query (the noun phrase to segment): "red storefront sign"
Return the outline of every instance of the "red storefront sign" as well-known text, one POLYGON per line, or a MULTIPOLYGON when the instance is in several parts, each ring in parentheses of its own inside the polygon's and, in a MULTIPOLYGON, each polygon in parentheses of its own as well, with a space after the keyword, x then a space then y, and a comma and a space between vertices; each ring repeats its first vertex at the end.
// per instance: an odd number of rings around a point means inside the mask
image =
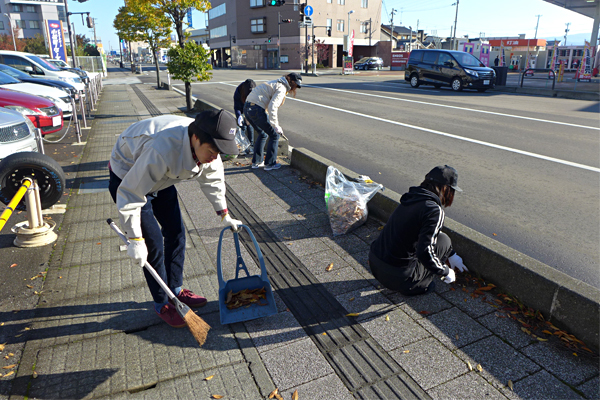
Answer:
POLYGON ((405 67, 408 61, 409 56, 410 52, 392 52, 391 55, 391 70, 397 70, 405 67))
POLYGON ((502 40, 504 47, 534 47, 539 46, 537 47, 542 47, 546 46, 547 42, 545 39, 504 39, 500 40, 489 40, 489 44, 494 47, 500 47, 502 40))

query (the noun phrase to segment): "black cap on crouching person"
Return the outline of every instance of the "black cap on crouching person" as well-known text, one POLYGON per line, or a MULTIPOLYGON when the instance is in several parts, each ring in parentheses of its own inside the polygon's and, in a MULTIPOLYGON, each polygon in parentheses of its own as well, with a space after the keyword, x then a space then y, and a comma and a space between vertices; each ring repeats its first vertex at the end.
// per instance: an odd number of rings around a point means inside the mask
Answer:
POLYGON ((447 165, 443 166, 437 166, 430 171, 426 176, 426 179, 449 186, 457 191, 462 192, 462 189, 457 186, 458 175, 455 169, 447 165))
POLYGON ((291 82, 295 82, 298 88, 301 88, 302 86, 302 78, 300 74, 296 73, 291 73, 287 75, 289 78, 291 82))
POLYGON ((222 109, 220 110, 211 110, 203 111, 196 116, 195 121, 195 128, 205 133, 212 138, 216 147, 221 153, 229 155, 238 155, 239 151, 235 141, 235 135, 237 127, 237 123, 233 115, 222 109))

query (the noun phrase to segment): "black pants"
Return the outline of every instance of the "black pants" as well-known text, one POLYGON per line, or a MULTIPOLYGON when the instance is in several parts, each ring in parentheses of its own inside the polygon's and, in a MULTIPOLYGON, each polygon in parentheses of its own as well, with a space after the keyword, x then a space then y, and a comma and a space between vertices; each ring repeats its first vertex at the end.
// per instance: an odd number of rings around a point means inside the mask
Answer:
MULTIPOLYGON (((408 265, 404 267, 396 267, 381 261, 373 252, 369 252, 369 262, 371 270, 374 276, 382 285, 391 290, 398 291, 405 295, 416 295, 425 293, 434 289, 435 285, 435 278, 440 279, 440 276, 433 273, 415 259, 408 265)), ((440 232, 438 236, 435 248, 436 253, 441 262, 445 263, 448 258, 453 252, 450 238, 445 233, 440 232)))
MULTIPOLYGON (((147 202, 141 209, 141 227, 148 251, 148 262, 172 291, 176 288, 181 287, 183 282, 183 271, 185 255, 185 231, 178 201, 177 191, 174 185, 163 190, 156 192, 155 196, 147 195, 147 202)), ((143 267, 144 275, 155 303, 162 304, 168 302, 168 296, 148 271, 143 267)), ((118 188, 122 180, 110 170, 109 191, 115 203, 118 188)))

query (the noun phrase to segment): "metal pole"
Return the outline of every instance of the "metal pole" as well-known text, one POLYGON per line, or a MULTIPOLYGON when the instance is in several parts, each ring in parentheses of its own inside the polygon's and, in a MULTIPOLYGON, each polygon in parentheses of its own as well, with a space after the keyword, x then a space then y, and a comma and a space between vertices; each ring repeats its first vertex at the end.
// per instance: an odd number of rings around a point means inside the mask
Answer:
POLYGON ((39 152, 42 154, 45 154, 44 150, 42 137, 41 130, 36 128, 35 131, 35 136, 37 143, 39 152))
POLYGON ((37 187, 37 183, 35 180, 32 185, 27 191, 25 195, 25 199, 26 205, 28 211, 27 215, 28 219, 28 228, 32 229, 36 228, 40 226, 40 219, 36 209, 35 208, 36 200, 35 191, 37 187))
POLYGON ((305 72, 308 73, 308 41, 307 43, 308 37, 308 27, 305 23, 305 48, 306 46, 305 53, 305 72))
POLYGON ((278 65, 278 67, 281 71, 281 61, 280 63, 281 57, 281 51, 280 53, 281 46, 281 42, 280 44, 281 38, 281 31, 280 27, 281 25, 281 21, 280 12, 278 12, 278 61, 277 59, 278 65))
POLYGON ((371 47, 372 43, 371 45, 372 35, 372 18, 370 18, 369 21, 369 47, 371 47))
POLYGON ((81 144, 81 128, 77 115, 77 110, 75 101, 73 97, 71 97, 71 102, 73 111, 72 113, 72 117, 74 120, 74 122, 76 130, 77 142, 81 144))
POLYGON ((539 23, 539 18, 542 16, 540 15, 536 15, 537 17, 536 29, 535 32, 534 39, 537 39, 537 34, 539 23))
POLYGON ((315 27, 313 23, 312 28, 311 46, 312 60, 312 73, 315 74, 316 74, 316 69, 314 57, 314 44, 315 40, 314 29, 315 27))
POLYGON ((4 14, 9 20, 10 27, 11 31, 12 40, 13 40, 14 51, 17 51, 15 39, 14 34, 15 34, 15 30, 13 30, 12 24, 12 20, 9 14, 8 13, 4 13, 4 14))
MULTIPOLYGON (((454 31, 452 45, 452 50, 455 50, 456 32, 457 20, 458 12, 459 0, 456 0, 456 10, 454 26, 454 31)), ((456 48, 458 48, 458 47, 456 44, 456 48)))
POLYGON ((68 0, 65 0, 64 3, 68 29, 69 39, 71 46, 72 55, 73 61, 73 67, 76 68, 78 67, 75 55, 75 47, 74 32, 72 31, 70 19, 70 14, 68 8, 68 0))
POLYGON ((85 112, 85 102, 83 99, 82 95, 80 95, 80 106, 82 117, 83 124, 83 128, 87 128, 87 124, 85 112))

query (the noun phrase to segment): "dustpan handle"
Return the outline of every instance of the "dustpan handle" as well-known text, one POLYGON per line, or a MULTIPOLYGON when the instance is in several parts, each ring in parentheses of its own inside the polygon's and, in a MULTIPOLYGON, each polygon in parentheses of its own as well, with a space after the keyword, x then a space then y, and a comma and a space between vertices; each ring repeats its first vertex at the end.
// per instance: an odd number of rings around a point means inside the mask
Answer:
MULTIPOLYGON (((268 277, 262 253, 253 233, 251 231, 248 226, 244 225, 240 225, 238 228, 238 232, 234 232, 234 235, 237 235, 240 229, 240 228, 244 228, 248 233, 253 242, 256 250, 260 265, 261 269, 261 278, 263 281, 268 280, 268 277)), ((222 230, 220 234, 217 252, 217 273, 219 288, 223 288, 225 286, 225 282, 223 278, 222 269, 222 261, 221 257, 222 251, 222 242, 223 236, 226 230, 230 230, 231 228, 227 227, 222 230)), ((238 250, 236 247, 236 251, 238 250)))

